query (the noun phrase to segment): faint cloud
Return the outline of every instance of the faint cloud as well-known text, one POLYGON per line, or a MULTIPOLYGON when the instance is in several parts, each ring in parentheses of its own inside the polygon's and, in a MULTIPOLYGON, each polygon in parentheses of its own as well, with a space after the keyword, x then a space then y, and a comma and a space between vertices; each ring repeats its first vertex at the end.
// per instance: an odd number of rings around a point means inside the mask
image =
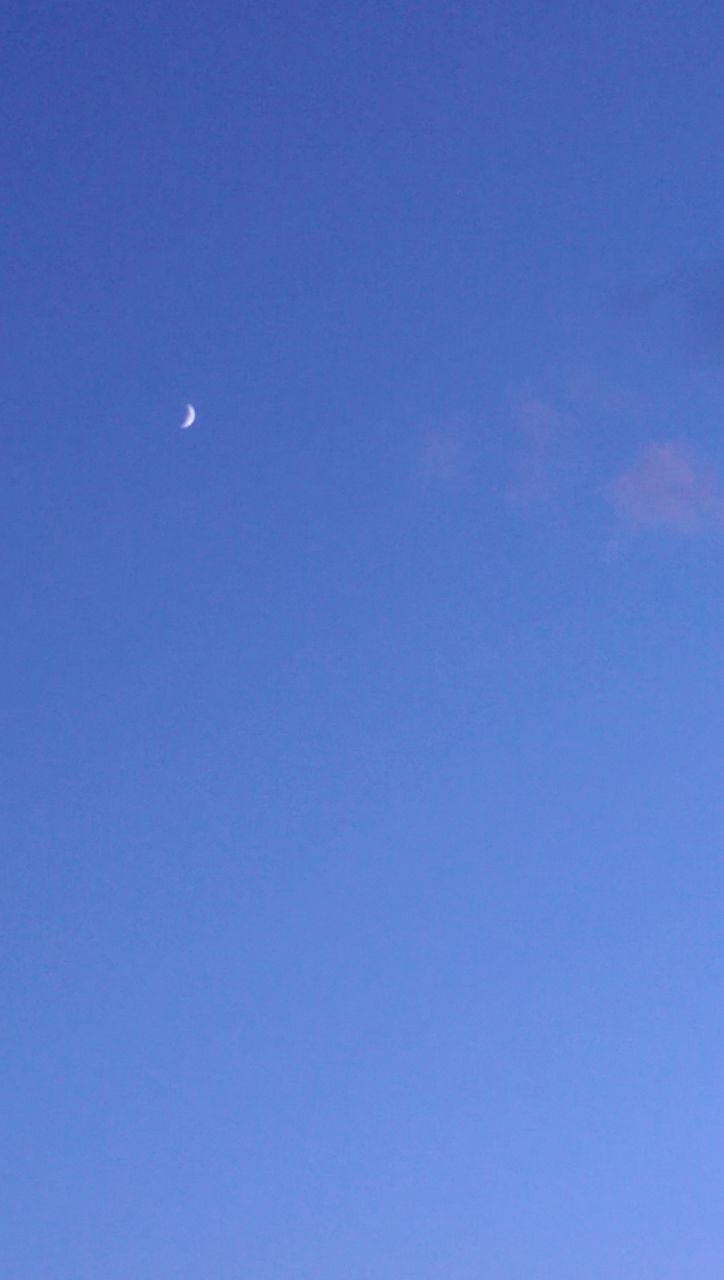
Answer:
POLYGON ((685 535, 692 535, 724 529, 724 488, 716 468, 684 441, 649 442, 627 470, 622 473, 608 491, 608 498, 622 524, 634 532, 652 530, 669 531, 685 535))
POLYGON ((623 430, 640 429, 654 413, 654 406, 650 397, 617 384, 589 370, 579 370, 557 380, 557 392, 553 395, 524 394, 514 401, 511 410, 514 445, 512 460, 512 479, 507 490, 508 499, 518 505, 581 508, 588 493, 598 486, 612 435, 623 430))
POLYGON ((562 476, 570 459, 570 441, 575 422, 573 415, 540 398, 526 395, 513 406, 513 422, 518 442, 518 452, 514 464, 514 478, 507 491, 508 499, 517 504, 530 505, 548 502, 559 488, 562 476))

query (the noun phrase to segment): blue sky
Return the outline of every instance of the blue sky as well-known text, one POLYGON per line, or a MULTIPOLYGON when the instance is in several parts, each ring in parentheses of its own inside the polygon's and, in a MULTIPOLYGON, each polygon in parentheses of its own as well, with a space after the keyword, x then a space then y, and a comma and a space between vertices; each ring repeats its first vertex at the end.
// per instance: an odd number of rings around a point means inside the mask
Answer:
POLYGON ((32 3, 10 0, 2 15, 3 211, 2 261, 3 774, 3 1272, 18 1280, 596 1280, 720 1280, 724 1260, 722 1074, 722 567, 724 563, 724 279, 721 214, 723 12, 710 5, 471 3, 32 3), (199 411, 193 429, 179 431, 187 401, 199 411))

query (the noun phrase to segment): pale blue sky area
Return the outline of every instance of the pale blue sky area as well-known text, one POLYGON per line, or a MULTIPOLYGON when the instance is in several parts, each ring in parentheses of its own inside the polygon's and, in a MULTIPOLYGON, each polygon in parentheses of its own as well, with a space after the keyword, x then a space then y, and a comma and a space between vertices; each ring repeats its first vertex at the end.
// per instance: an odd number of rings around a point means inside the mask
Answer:
POLYGON ((1 19, 2 281, 3 848, 2 1274, 20 1280, 718 1280, 724 1266, 724 1078, 722 573, 724 568, 723 10, 712 4, 363 2, 7 2, 1 19), (178 430, 188 401, 199 413, 191 430, 178 430))

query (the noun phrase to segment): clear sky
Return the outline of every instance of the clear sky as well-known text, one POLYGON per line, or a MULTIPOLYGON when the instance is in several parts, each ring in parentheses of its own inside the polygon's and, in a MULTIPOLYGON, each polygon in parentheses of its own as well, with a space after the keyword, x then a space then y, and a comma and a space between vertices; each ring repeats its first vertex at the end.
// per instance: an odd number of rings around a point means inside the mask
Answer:
POLYGON ((346 0, 210 0, 6 0, 1 21, 2 178, 3 875, 2 1274, 20 1280, 718 1280, 724 1266, 724 1076, 722 571, 724 567, 724 259, 722 233, 724 9, 714 4, 607 0, 346 0), (178 430, 188 401, 199 415, 191 430, 178 430))

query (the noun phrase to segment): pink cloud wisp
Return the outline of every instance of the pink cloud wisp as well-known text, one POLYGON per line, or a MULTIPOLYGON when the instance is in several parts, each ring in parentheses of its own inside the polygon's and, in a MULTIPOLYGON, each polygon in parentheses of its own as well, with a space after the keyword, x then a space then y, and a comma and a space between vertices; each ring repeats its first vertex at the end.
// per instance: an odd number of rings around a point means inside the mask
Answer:
POLYGON ((684 442, 669 441, 649 443, 627 471, 621 474, 609 492, 610 501, 622 521, 635 531, 662 530, 691 535, 724 529, 724 489, 715 468, 684 442))

